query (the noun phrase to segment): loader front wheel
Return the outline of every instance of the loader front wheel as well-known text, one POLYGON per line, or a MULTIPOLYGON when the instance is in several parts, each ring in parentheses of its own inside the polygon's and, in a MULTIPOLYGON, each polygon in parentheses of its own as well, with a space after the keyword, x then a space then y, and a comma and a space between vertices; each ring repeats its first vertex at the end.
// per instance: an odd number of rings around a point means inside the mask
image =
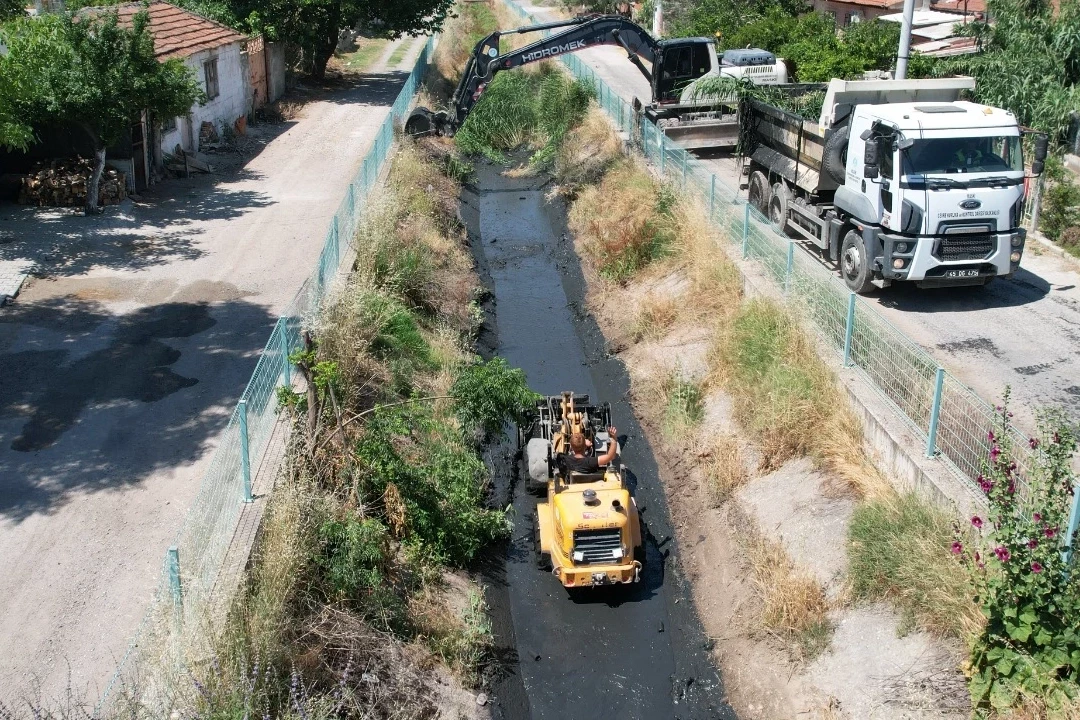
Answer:
POLYGON ((551 572, 552 568, 552 564, 550 554, 542 551, 539 523, 539 515, 534 513, 533 518, 533 538, 537 567, 541 572, 551 572))

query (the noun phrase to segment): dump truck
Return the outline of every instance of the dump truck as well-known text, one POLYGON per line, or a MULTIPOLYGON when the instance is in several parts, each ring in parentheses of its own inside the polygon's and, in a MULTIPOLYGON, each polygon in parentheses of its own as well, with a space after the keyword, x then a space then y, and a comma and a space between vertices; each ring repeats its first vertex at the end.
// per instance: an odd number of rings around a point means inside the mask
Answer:
POLYGON ((738 138, 737 105, 728 98, 723 102, 696 92, 696 84, 704 78, 723 75, 762 84, 786 82, 786 65, 770 53, 760 50, 729 51, 718 57, 713 39, 701 37, 656 40, 637 24, 619 15, 587 15, 564 20, 493 32, 477 43, 446 110, 437 112, 425 107, 417 107, 405 121, 405 133, 415 136, 431 134, 452 136, 462 124, 496 73, 593 47, 608 45, 624 48, 628 59, 650 83, 652 98, 647 105, 634 98, 635 110, 641 111, 676 142, 688 149, 715 147, 735 147, 738 138), (501 53, 500 42, 504 35, 549 31, 559 30, 525 47, 501 53))
POLYGON ((599 457, 618 439, 609 436, 610 406, 591 404, 588 396, 565 392, 538 400, 535 412, 519 429, 519 443, 529 491, 543 493, 544 501, 538 502, 534 522, 534 538, 539 569, 552 573, 568 589, 637 583, 645 559, 640 515, 636 501, 629 489, 626 471, 616 453, 613 461, 595 473, 584 474, 570 471, 565 461, 572 435, 580 432, 587 441, 587 453, 599 457))
MULTIPOLYGON (((1027 234, 1021 226, 1025 196, 1024 132, 1009 111, 959 99, 975 87, 972 78, 848 81, 834 79, 824 86, 824 102, 817 122, 760 99, 746 98, 740 110, 742 153, 749 202, 784 233, 811 246, 836 265, 850 290, 860 294, 898 282, 914 282, 919 286, 985 285, 997 277, 1011 277, 1019 267, 1027 234)), ((1041 174, 1047 147, 1045 135, 1035 134, 1033 174, 1041 174)), ((793 94, 808 92, 808 86, 785 86, 793 94)))

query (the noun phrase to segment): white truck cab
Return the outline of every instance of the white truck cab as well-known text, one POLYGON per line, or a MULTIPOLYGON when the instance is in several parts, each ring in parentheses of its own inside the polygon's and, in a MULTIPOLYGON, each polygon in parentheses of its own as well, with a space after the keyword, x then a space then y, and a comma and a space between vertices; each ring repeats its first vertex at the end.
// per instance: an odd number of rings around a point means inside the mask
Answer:
POLYGON ((860 207, 859 221, 879 226, 882 257, 880 273, 883 279, 917 281, 924 284, 956 284, 986 282, 988 278, 1011 275, 1020 264, 1026 233, 1020 226, 1025 190, 1025 175, 1020 133, 1014 116, 1009 111, 964 101, 947 102, 915 102, 855 106, 851 119, 844 187, 837 190, 837 202, 860 207))

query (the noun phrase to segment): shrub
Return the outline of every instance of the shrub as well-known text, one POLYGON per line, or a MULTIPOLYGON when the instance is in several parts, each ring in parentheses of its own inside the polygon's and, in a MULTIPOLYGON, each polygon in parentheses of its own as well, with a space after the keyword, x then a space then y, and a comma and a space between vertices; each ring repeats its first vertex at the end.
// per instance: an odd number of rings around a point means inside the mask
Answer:
POLYGON ((503 358, 495 358, 490 361, 468 365, 459 370, 450 391, 454 401, 455 412, 465 434, 470 437, 477 433, 490 437, 502 433, 507 419, 521 420, 525 412, 534 408, 539 396, 530 390, 523 371, 510 367, 503 358))
POLYGON ((1073 179, 1072 173, 1065 168, 1060 158, 1052 156, 1047 159, 1046 174, 1050 183, 1044 194, 1039 221, 1040 228, 1051 240, 1060 241, 1062 234, 1071 228, 1080 224, 1080 187, 1073 179))
POLYGON ((1040 436, 1029 441, 1034 453, 1025 479, 1020 473, 1010 435, 1007 391, 1005 405, 999 409, 996 427, 990 432, 991 452, 978 481, 990 502, 986 519, 974 515, 970 523, 986 533, 965 546, 966 534, 959 535, 953 548, 975 573, 979 604, 988 621, 972 646, 969 688, 976 707, 1007 709, 1027 696, 1040 698, 1052 713, 1065 707, 1077 696, 1080 679, 1080 575, 1066 566, 1063 544, 1076 481, 1071 465, 1078 444, 1070 425, 1059 411, 1043 412, 1040 417, 1040 436))
POLYGON ((1080 256, 1080 226, 1071 226, 1065 229, 1059 237, 1058 242, 1066 251, 1075 256, 1080 256))
POLYGON ((348 517, 341 520, 331 520, 324 523, 318 532, 321 549, 318 561, 331 592, 356 606, 367 619, 387 630, 402 631, 405 620, 405 604, 391 584, 388 573, 389 561, 389 534, 386 527, 376 519, 348 517))

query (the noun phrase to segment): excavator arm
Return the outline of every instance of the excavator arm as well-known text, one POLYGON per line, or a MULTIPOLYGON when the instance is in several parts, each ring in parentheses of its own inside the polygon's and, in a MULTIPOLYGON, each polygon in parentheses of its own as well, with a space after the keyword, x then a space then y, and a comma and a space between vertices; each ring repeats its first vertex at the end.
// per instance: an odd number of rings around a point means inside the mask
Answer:
POLYGON ((440 134, 452 136, 464 122, 469 113, 497 72, 600 45, 617 45, 627 51, 628 58, 651 83, 652 75, 642 61, 655 65, 658 47, 656 41, 640 26, 618 15, 591 15, 568 20, 534 25, 492 33, 477 43, 451 100, 448 112, 434 113, 425 107, 417 107, 406 121, 405 130, 410 135, 440 134), (537 32, 563 27, 567 29, 505 54, 500 54, 500 38, 505 35, 537 32))

